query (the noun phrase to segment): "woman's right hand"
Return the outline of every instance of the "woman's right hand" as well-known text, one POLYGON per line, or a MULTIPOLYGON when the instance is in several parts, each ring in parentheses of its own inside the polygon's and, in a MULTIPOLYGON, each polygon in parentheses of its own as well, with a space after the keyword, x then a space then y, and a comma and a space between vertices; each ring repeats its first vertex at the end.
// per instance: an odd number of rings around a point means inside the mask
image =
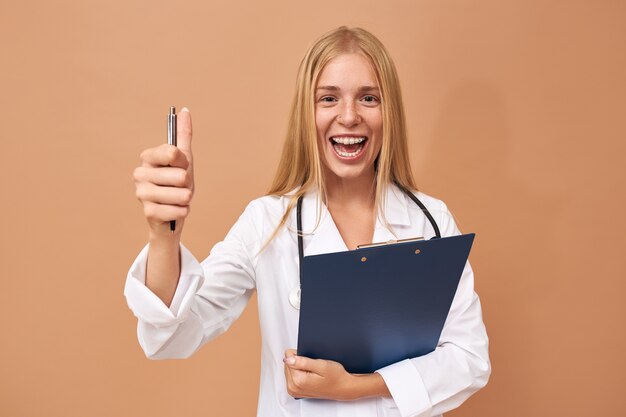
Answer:
POLYGON ((133 177, 136 187, 136 196, 142 204, 144 213, 150 228, 150 238, 171 237, 179 238, 186 218, 190 211, 190 205, 194 192, 193 161, 191 148, 192 132, 191 116, 187 108, 183 108, 177 116, 177 146, 165 144, 144 150, 140 155, 141 165, 134 170, 133 177), (170 232, 170 220, 176 220, 176 228, 174 233, 170 232))

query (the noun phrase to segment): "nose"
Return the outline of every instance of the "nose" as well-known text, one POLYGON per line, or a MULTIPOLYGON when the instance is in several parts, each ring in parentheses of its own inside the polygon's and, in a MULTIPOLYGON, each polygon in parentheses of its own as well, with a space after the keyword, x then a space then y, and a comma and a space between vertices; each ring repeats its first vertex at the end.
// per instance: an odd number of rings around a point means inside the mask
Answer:
POLYGON ((357 110, 356 105, 353 101, 345 101, 342 106, 340 106, 338 115, 337 116, 337 122, 347 127, 353 126, 361 122, 361 118, 357 110))

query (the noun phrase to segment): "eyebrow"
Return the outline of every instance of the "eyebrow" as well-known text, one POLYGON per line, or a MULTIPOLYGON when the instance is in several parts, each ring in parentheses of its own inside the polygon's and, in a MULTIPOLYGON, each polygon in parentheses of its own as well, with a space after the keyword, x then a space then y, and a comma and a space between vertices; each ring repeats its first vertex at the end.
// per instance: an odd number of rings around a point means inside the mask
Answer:
MULTIPOLYGON (((317 90, 338 91, 341 89, 337 86, 333 86, 332 85, 328 86, 319 86, 315 89, 317 90)), ((359 87, 358 92, 374 91, 378 91, 379 89, 378 87, 372 86, 361 86, 363 87, 359 87)))

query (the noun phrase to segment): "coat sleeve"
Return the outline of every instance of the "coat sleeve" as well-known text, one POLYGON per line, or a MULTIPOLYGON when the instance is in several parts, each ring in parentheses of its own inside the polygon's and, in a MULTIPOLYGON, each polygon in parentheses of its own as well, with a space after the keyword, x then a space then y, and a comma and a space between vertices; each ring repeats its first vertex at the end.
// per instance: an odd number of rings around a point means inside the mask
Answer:
MULTIPOLYGON (((408 359, 388 366, 377 371, 383 378, 401 415, 405 417, 438 415, 456 408, 487 383, 491 370, 488 352, 488 339, 482 317, 480 301, 474 290, 474 277, 472 269, 468 261, 464 269, 437 347, 433 352, 420 357, 408 359)), ((443 208, 439 223, 442 236, 451 236, 460 234, 451 214, 442 202, 443 208)))
POLYGON ((251 202, 222 242, 217 243, 212 249, 209 256, 201 263, 181 244, 181 273, 174 297, 169 308, 145 285, 145 275, 148 251, 148 244, 141 252, 133 263, 127 275, 124 292, 128 305, 138 320, 137 330, 139 342, 147 357, 154 359, 183 358, 189 357, 205 343, 226 331, 235 320, 241 315, 255 287, 255 258, 261 247, 261 241, 259 231, 263 224, 251 202))

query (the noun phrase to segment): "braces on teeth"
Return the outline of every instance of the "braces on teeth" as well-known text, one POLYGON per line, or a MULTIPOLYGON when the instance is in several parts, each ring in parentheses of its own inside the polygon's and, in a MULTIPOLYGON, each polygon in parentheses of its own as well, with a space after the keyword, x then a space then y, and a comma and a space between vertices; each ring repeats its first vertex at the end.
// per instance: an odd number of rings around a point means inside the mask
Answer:
POLYGON ((347 138, 337 137, 336 138, 332 138, 332 139, 335 143, 344 144, 357 144, 363 142, 365 139, 365 137, 356 138, 352 137, 347 138))

